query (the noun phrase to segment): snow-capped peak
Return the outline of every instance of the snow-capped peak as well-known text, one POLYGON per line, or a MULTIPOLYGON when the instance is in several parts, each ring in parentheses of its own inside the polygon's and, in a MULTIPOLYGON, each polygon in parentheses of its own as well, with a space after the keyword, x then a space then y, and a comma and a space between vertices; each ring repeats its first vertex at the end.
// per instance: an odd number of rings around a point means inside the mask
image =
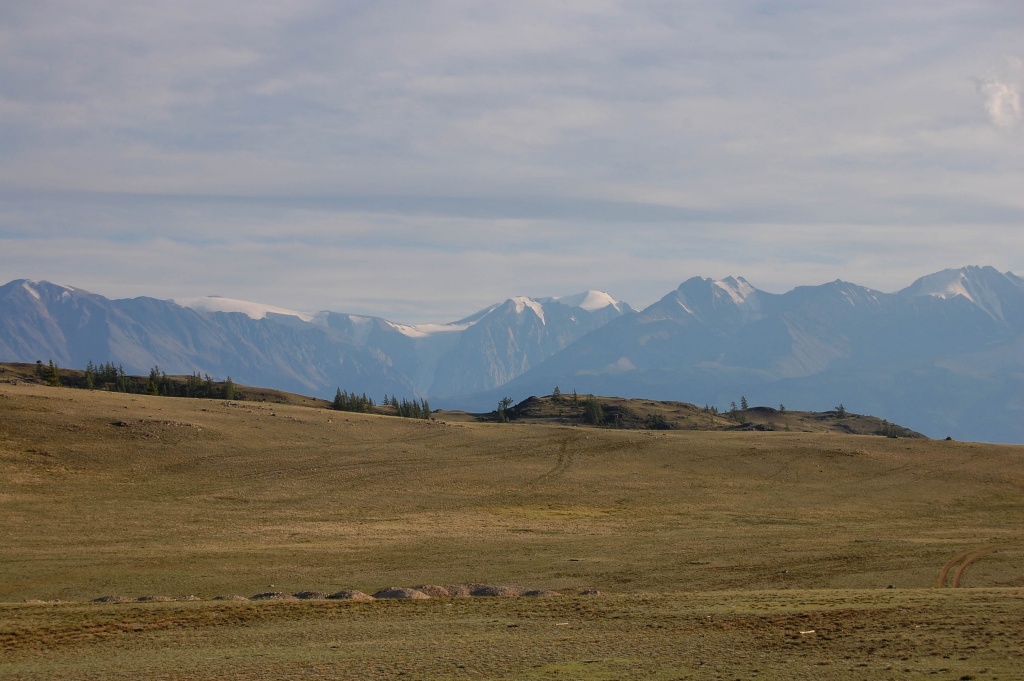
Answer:
POLYGON ((755 291, 754 287, 742 277, 735 278, 730 276, 725 279, 713 281, 714 286, 726 292, 733 301, 737 304, 743 304, 755 291))
POLYGON ((59 296, 62 300, 70 298, 72 292, 77 290, 72 287, 54 284, 47 281, 40 281, 28 279, 23 279, 21 283, 22 288, 30 295, 37 300, 42 300, 43 295, 40 291, 40 288, 52 294, 59 290, 59 296))
POLYGON ((523 296, 515 296, 509 300, 514 304, 516 314, 521 314, 528 308, 533 311, 543 324, 546 323, 543 307, 541 303, 531 298, 523 296))
POLYGON ((313 321, 314 315, 269 305, 217 296, 207 296, 205 297, 185 298, 173 299, 174 303, 180 306, 203 312, 240 312, 256 320, 264 319, 268 314, 276 314, 296 317, 306 322, 313 321))
POLYGON ((596 290, 589 290, 582 293, 566 296, 550 298, 551 302, 557 302, 566 306, 579 308, 589 312, 600 310, 610 306, 612 306, 618 309, 619 302, 605 292, 596 290))
POLYGON ((968 266, 960 269, 948 269, 920 278, 899 294, 917 297, 933 297, 943 299, 950 299, 961 297, 983 309, 995 319, 1004 320, 1000 288, 1005 291, 1007 287, 1021 287, 1022 281, 1011 273, 1004 274, 991 267, 968 266))

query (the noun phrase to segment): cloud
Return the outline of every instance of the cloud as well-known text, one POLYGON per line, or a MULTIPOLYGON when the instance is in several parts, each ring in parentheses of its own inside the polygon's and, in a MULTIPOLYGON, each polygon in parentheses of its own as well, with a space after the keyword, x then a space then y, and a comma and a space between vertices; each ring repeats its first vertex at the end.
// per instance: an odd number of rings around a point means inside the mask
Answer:
POLYGON ((1001 74, 990 76, 977 82, 977 87, 984 100, 984 106, 993 124, 1001 128, 1013 128, 1024 120, 1024 107, 1022 107, 1022 92, 1024 92, 1024 62, 1018 57, 1007 57, 1006 66, 1001 74))
POLYGON ((1012 4, 937 0, 926 3, 817 3, 795 2, 666 3, 660 0, 527 0, 505 4, 452 0, 241 2, 126 3, 122 0, 0 2, 0 274, 60 280, 108 295, 228 295, 303 309, 358 307, 406 321, 447 320, 512 294, 559 295, 599 287, 638 306, 649 303, 689 276, 738 274, 775 289, 840 277, 883 288, 935 269, 974 262, 1022 271, 1023 153, 983 118, 979 97, 996 123, 1020 131, 1024 75, 1019 58, 974 87, 963 74, 983 74, 1003 54, 1019 54, 1019 9, 1012 4), (974 235, 965 241, 935 241, 946 229, 974 235))

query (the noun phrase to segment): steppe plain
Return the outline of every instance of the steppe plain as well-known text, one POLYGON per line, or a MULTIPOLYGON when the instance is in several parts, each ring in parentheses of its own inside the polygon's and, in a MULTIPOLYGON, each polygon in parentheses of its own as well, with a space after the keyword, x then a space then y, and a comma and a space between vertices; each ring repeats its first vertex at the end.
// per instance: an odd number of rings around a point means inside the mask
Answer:
POLYGON ((8 383, 0 379, 0 679, 208 679, 1021 679, 1024 670, 1024 447, 828 433, 613 430, 554 424, 478 423, 442 414, 430 421, 335 412, 312 400, 305 404, 165 398, 8 383), (338 591, 468 583, 525 587, 561 595, 355 601, 218 599, 269 592, 338 591), (101 596, 131 597, 129 602, 91 602, 101 596))

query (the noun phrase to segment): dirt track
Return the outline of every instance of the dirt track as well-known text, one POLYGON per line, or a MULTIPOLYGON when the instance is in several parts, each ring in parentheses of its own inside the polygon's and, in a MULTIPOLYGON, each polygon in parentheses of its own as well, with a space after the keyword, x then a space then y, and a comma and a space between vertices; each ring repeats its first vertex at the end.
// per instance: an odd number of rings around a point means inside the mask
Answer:
POLYGON ((936 587, 941 588, 949 587, 954 588, 959 588, 965 572, 969 566, 980 558, 996 551, 1017 546, 1012 544, 1001 544, 997 545, 987 545, 974 548, 959 554, 944 565, 939 574, 936 581, 936 587), (952 579, 949 579, 949 574, 955 568, 952 579))

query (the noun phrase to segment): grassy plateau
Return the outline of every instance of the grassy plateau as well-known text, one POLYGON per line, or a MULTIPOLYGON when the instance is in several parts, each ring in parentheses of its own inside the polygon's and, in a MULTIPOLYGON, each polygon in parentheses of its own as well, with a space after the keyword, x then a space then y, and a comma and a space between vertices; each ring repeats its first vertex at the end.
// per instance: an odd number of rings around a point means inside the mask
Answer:
POLYGON ((382 679, 1021 679, 1024 665, 1024 447, 819 432, 602 429, 554 423, 481 423, 442 414, 429 421, 331 411, 313 400, 286 403, 165 398, 7 382, 0 373, 0 679, 382 679), (540 590, 543 595, 357 601, 230 598, 265 593, 364 591, 430 585, 482 584, 540 590))

